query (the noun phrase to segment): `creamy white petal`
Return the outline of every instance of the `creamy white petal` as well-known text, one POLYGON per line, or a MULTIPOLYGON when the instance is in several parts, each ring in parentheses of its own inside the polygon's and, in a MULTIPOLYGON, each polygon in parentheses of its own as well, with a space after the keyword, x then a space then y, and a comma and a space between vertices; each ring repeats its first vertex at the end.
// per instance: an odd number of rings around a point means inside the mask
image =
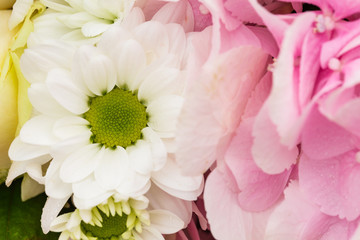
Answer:
POLYGON ((169 138, 175 136, 176 126, 178 117, 184 100, 181 96, 173 95, 167 95, 159 98, 149 103, 147 107, 147 111, 150 116, 148 125, 159 134, 160 137, 169 138))
POLYGON ((32 159, 45 155, 49 153, 50 148, 46 146, 42 146, 30 144, 24 142, 20 140, 20 137, 16 137, 12 143, 11 144, 9 150, 9 156, 11 160, 16 161, 23 161, 32 159))
POLYGON ((41 0, 42 3, 46 6, 54 10, 61 12, 73 13, 76 11, 72 7, 68 5, 66 1, 62 0, 41 0))
POLYGON ((185 227, 183 221, 177 216, 169 211, 163 210, 157 209, 159 210, 154 210, 150 211, 150 214, 151 228, 155 228, 163 234, 170 234, 178 232, 180 230, 185 227))
POLYGON ((56 119, 55 118, 44 115, 40 115, 34 117, 27 121, 21 129, 20 134, 20 139, 25 143, 37 145, 48 146, 50 146, 55 143, 59 141, 59 139, 53 134, 53 130, 54 124, 56 119))
POLYGON ((153 170, 152 155, 150 144, 147 142, 142 140, 138 140, 134 146, 128 146, 126 150, 133 170, 141 174, 148 174, 153 170))
POLYGON ((91 209, 82 209, 78 211, 80 212, 79 213, 81 217, 85 223, 89 223, 92 219, 92 216, 91 209))
POLYGON ((145 21, 145 17, 142 10, 138 7, 133 7, 128 15, 129 16, 126 16, 121 24, 121 26, 122 26, 127 29, 133 29, 145 21))
POLYGON ((146 141, 150 144, 152 161, 153 166, 152 167, 152 171, 157 171, 164 167, 166 163, 167 157, 167 151, 165 146, 163 142, 157 134, 151 128, 147 127, 142 130, 142 131, 144 138, 145 142, 146 141))
POLYGON ((101 186, 98 182, 93 176, 90 176, 77 183, 73 183, 73 190, 76 197, 83 199, 88 199, 95 198, 107 192, 107 190, 101 186))
POLYGON ((98 18, 107 19, 113 19, 117 16, 108 10, 103 8, 98 8, 100 7, 98 3, 100 1, 88 0, 83 0, 83 6, 86 11, 98 17, 98 18))
POLYGON ((174 93, 175 90, 179 88, 178 83, 179 70, 174 68, 163 68, 165 69, 160 68, 155 71, 151 72, 140 85, 138 95, 139 99, 146 100, 144 101, 149 102, 161 96, 174 93))
POLYGON ((44 114, 56 117, 57 116, 62 116, 71 114, 71 113, 60 105, 50 94, 45 84, 43 83, 33 83, 28 90, 28 96, 30 101, 34 108, 40 112, 44 114))
POLYGON ((21 200, 23 201, 27 201, 27 200, 37 196, 45 191, 45 186, 42 184, 41 184, 32 178, 27 174, 24 174, 23 179, 21 185, 21 200))
POLYGON ((137 81, 136 75, 144 69, 146 64, 146 55, 143 48, 137 41, 133 40, 128 40, 122 44, 119 50, 119 55, 117 59, 116 58, 117 63, 117 67, 118 81, 117 85, 120 86, 126 83, 131 90, 136 90, 139 86, 141 82, 137 81))
POLYGON ((52 96, 65 108, 75 114, 81 114, 85 112, 89 109, 88 102, 88 98, 82 90, 75 86, 71 78, 70 73, 61 69, 55 69, 50 71, 47 78, 47 86, 52 96))
POLYGON ((74 137, 81 135, 85 132, 89 132, 89 122, 83 118, 75 116, 67 116, 59 119, 54 123, 53 129, 54 135, 61 139, 66 139, 74 137))
POLYGON ((128 156, 125 150, 121 147, 116 147, 118 148, 114 150, 110 149, 104 149, 104 154, 99 165, 96 169, 94 173, 95 178, 98 183, 104 188, 110 190, 116 189, 122 181, 127 181, 126 176, 126 172, 131 170, 128 164, 128 156))
POLYGON ((77 12, 79 13, 67 14, 62 14, 56 18, 58 19, 68 27, 71 28, 80 28, 85 24, 90 21, 93 21, 98 19, 94 16, 86 12, 77 12))
POLYGON ((81 180, 85 178, 91 174, 95 169, 98 165, 101 160, 103 153, 103 149, 97 144, 90 144, 70 154, 64 161, 61 167, 60 172, 60 177, 64 182, 73 183, 81 180))
POLYGON ((50 230, 53 231, 57 232, 61 232, 65 230, 66 230, 66 224, 70 218, 70 217, 72 213, 65 213, 67 214, 63 214, 58 217, 51 223, 50 230))

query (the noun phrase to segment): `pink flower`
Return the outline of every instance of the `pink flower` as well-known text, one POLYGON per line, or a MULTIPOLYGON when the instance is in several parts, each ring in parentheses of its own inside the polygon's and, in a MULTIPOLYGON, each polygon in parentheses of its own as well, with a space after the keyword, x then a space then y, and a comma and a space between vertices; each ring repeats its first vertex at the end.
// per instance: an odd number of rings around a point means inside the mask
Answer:
MULTIPOLYGON (((299 167, 299 187, 308 200, 327 218, 340 218, 343 226, 352 224, 360 217, 360 194, 358 187, 360 182, 359 145, 360 129, 358 125, 360 105, 359 96, 359 82, 360 44, 359 40, 360 32, 359 27, 360 19, 356 19, 356 15, 360 10, 360 4, 353 1, 306 1, 320 6, 321 11, 307 12, 291 16, 277 16, 269 13, 251 0, 263 20, 269 27, 280 46, 280 51, 273 72, 273 84, 271 92, 255 121, 253 133, 255 138, 252 150, 253 156, 258 166, 267 173, 276 174, 290 168, 297 163, 299 167), (269 138, 273 140, 270 144, 263 139, 269 138), (291 156, 295 156, 301 152, 299 160, 291 156), (348 16, 352 21, 343 19, 348 16)), ((324 234, 324 239, 337 239, 338 233, 329 229, 324 234)), ((348 233, 343 239, 349 239, 352 234, 348 233)), ((321 223, 328 221, 323 219, 321 223)))

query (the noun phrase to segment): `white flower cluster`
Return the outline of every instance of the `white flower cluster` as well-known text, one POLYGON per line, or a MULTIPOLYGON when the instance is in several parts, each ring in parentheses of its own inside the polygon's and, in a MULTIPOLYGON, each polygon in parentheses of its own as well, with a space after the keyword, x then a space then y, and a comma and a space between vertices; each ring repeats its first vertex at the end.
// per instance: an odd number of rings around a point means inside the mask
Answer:
MULTIPOLYGON (((44 186, 48 199, 43 210, 42 226, 45 233, 50 230, 62 232, 60 239, 163 239, 162 234, 176 233, 189 222, 192 214, 190 201, 195 200, 202 190, 203 176, 184 176, 175 162, 175 135, 177 122, 187 84, 185 74, 184 59, 187 55, 187 38, 183 26, 172 22, 146 21, 142 8, 134 7, 133 0, 40 0, 48 9, 34 21, 34 31, 28 39, 28 48, 21 57, 21 70, 30 84, 28 96, 33 108, 33 116, 22 128, 19 135, 10 146, 9 155, 13 162, 7 180, 8 185, 19 175, 26 173, 33 179, 44 186), (76 209, 72 212, 56 217, 70 198, 76 209)), ((18 1, 14 8, 13 27, 33 1, 18 1)))

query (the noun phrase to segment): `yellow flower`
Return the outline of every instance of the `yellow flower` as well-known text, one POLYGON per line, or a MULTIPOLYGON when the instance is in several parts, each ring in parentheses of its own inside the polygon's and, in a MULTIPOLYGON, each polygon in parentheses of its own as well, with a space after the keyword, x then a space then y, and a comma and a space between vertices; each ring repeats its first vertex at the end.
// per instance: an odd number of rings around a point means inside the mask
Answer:
MULTIPOLYGON (((16 0, 0 0, 0 10, 9 9, 12 7, 15 1, 16 0)), ((0 24, 2 24, 3 19, 1 16, 0 24)))
MULTIPOLYGON (((29 84, 23 76, 20 70, 19 60, 21 55, 26 47, 26 42, 29 35, 33 30, 33 24, 31 19, 42 13, 46 8, 38 2, 35 2, 29 11, 23 22, 14 29, 10 31, 8 28, 8 22, 11 14, 11 10, 0 10, 0 95, 0 178, 0 183, 4 181, 7 171, 11 164, 8 155, 8 149, 12 141, 19 131, 21 127, 30 117, 32 109, 27 96, 27 89, 29 84)), ((5 1, 0 0, 0 4, 5 1)))

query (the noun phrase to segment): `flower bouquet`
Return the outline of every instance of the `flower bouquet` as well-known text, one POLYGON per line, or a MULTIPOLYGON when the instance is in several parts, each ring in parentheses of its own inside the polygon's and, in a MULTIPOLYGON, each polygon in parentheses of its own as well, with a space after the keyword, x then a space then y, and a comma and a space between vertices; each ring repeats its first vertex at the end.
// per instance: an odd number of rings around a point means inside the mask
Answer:
POLYGON ((360 181, 360 130, 357 124, 360 119, 360 1, 354 0, 282 0, 26 0, 8 1, 0 0, 0 109, 2 113, 0 132, 0 216, 0 239, 13 240, 47 239, 76 240, 360 240, 360 192, 356 189, 360 181))

